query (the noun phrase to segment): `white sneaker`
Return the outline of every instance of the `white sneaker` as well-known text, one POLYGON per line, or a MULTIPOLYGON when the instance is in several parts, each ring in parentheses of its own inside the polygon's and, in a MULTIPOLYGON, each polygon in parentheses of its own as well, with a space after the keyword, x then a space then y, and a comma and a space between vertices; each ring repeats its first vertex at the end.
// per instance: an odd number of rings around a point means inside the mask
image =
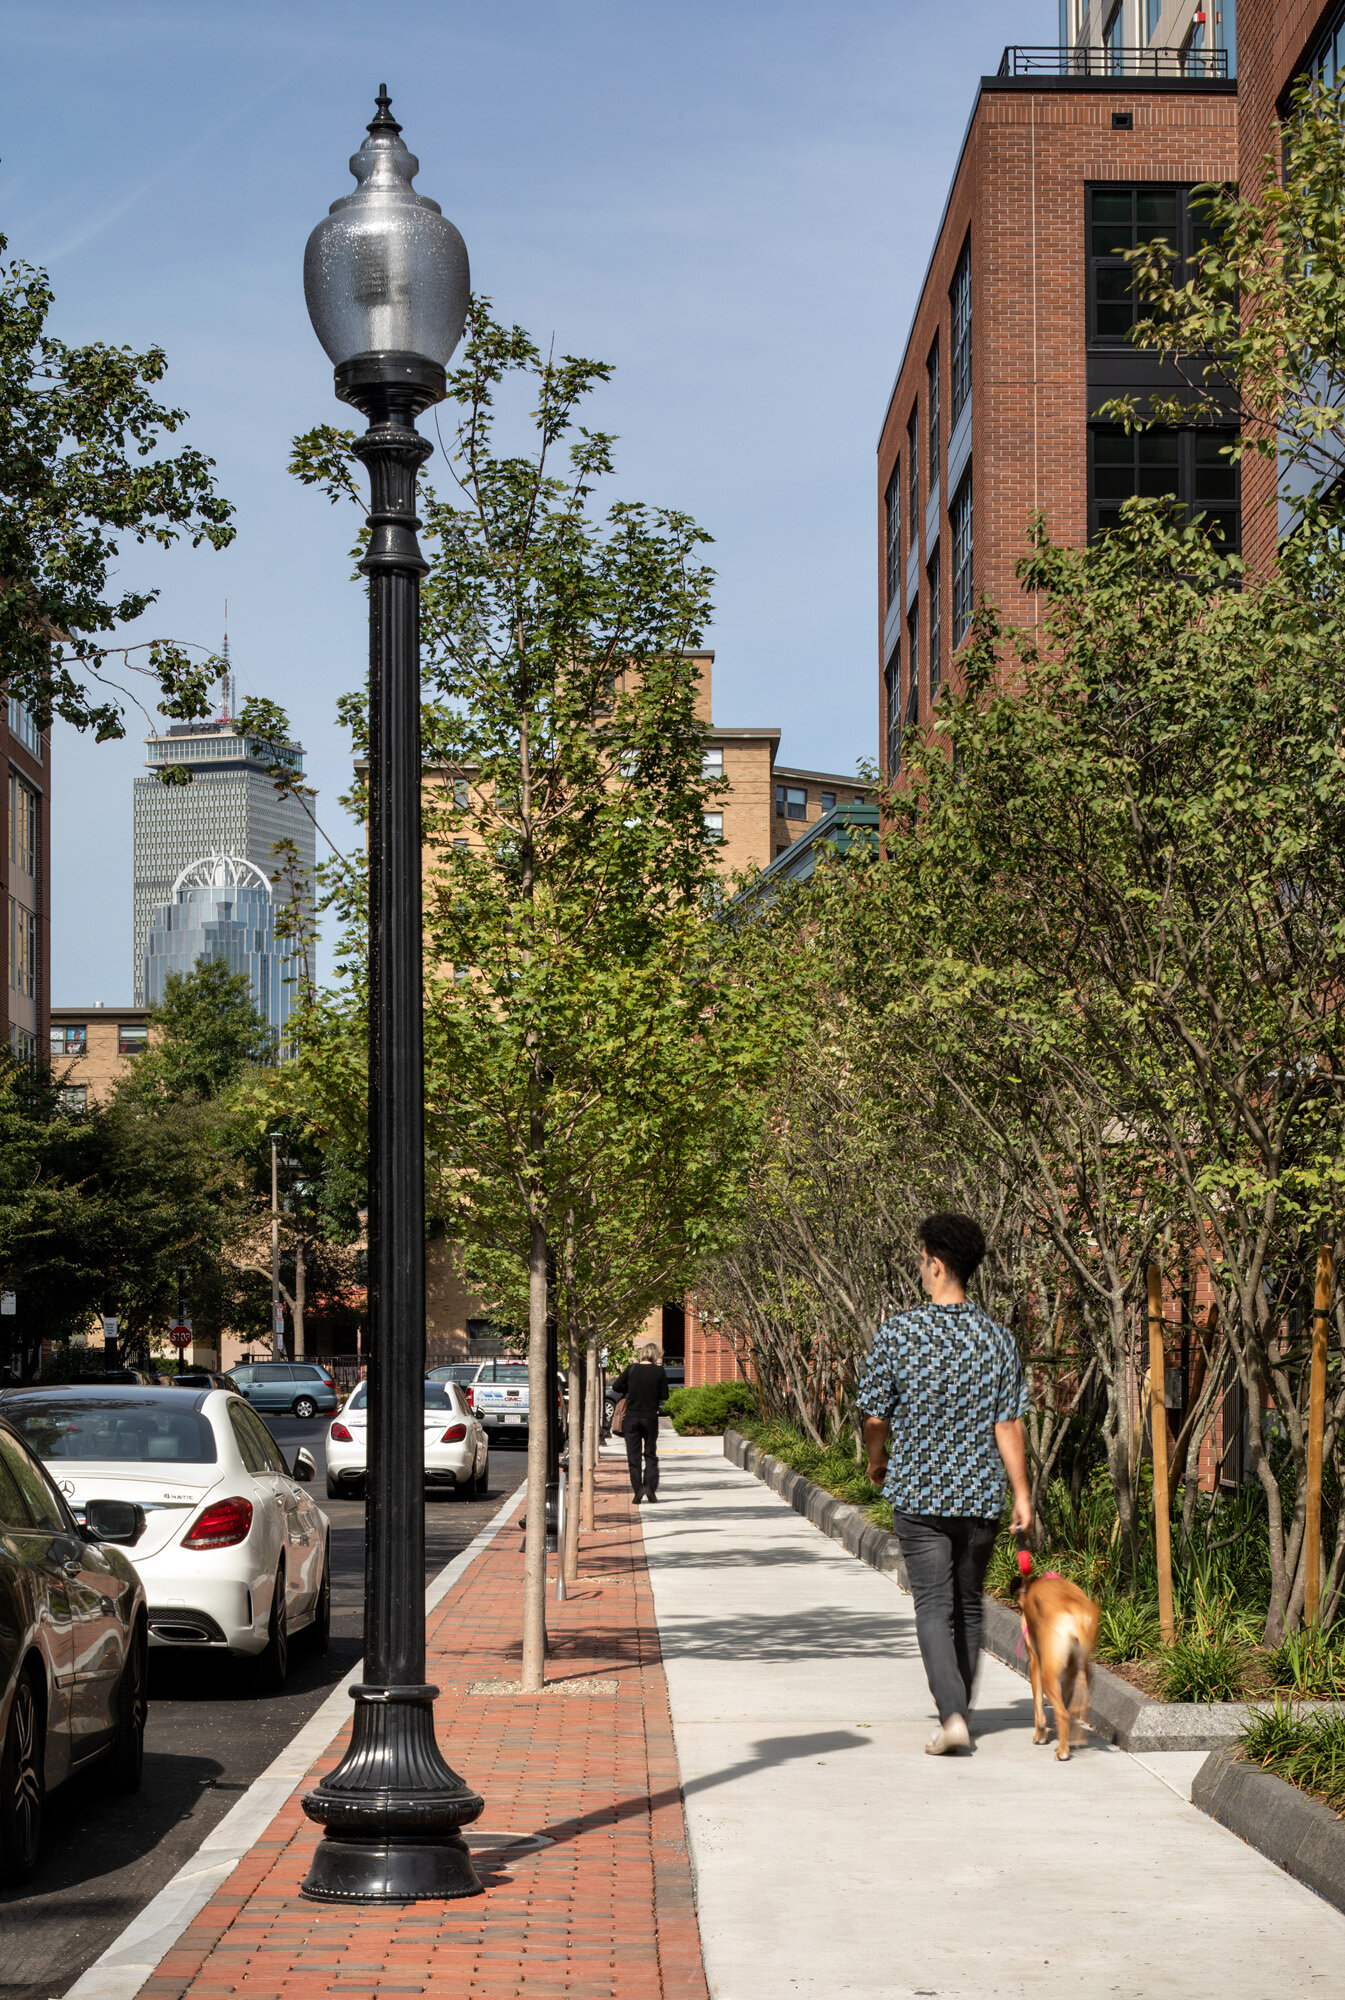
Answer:
POLYGON ((971 1739, 966 1719, 960 1715, 954 1715, 941 1725, 925 1746, 926 1754, 938 1756, 964 1751, 969 1752, 971 1748, 971 1739))

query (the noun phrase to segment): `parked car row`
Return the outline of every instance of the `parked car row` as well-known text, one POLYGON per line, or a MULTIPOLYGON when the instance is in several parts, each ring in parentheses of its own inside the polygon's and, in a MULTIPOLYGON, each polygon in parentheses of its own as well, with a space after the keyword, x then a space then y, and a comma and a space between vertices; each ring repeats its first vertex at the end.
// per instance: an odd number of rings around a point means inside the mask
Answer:
POLYGON ((302 1446, 289 1466, 264 1423, 237 1389, 96 1382, 0 1392, 0 1882, 22 1881, 36 1861, 45 1793, 97 1761, 114 1787, 130 1791, 139 1785, 146 1711, 146 1666, 153 1649, 206 1651, 245 1662, 258 1689, 279 1690, 287 1677, 291 1639, 301 1631, 324 1650, 331 1630, 330 1527, 308 1492, 316 1462, 302 1446))

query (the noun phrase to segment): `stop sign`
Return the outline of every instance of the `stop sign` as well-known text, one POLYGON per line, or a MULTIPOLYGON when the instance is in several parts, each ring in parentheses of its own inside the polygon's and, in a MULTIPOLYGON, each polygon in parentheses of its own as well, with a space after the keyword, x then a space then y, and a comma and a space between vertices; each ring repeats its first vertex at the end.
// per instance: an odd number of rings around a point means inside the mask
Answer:
POLYGON ((192 1341, 192 1331, 189 1324, 179 1322, 169 1327, 169 1338, 173 1345, 180 1350, 184 1350, 192 1341))

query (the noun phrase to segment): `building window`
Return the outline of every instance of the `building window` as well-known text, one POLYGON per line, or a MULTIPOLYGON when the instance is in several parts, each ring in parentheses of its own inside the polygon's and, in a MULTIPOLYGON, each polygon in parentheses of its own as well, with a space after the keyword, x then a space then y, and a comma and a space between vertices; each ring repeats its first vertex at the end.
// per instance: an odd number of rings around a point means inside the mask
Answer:
POLYGON ((88 1107, 88 1096, 87 1085, 64 1086, 58 1093, 58 1101, 61 1109, 71 1113, 82 1114, 86 1112, 88 1107))
POLYGON ((1334 88, 1345 68, 1345 9, 1337 8, 1327 31, 1317 43, 1307 65, 1309 72, 1315 75, 1326 89, 1334 88))
MULTIPOLYGON (((136 1023, 121 1023, 118 1028, 118 1054, 123 1057, 137 1055, 146 1049, 148 1041, 148 1030, 146 1024, 136 1023)), ((264 948, 261 934, 258 934, 257 950, 264 948)))
POLYGON ((802 820, 806 818, 806 791, 802 788, 777 785, 775 796, 776 800, 775 807, 776 816, 802 820))
POLYGON ((907 620, 907 685, 906 722, 913 727, 919 720, 919 601, 911 607, 907 620))
POLYGON ((712 844, 720 844, 723 840, 723 813, 718 811, 704 812, 703 817, 705 837, 712 844))
POLYGON ((912 410, 908 425, 907 462, 908 517, 908 543, 913 550, 918 544, 919 488, 918 457, 918 406, 912 410))
POLYGON ((1109 72, 1120 74, 1122 67, 1124 8, 1123 0, 1117 0, 1104 25, 1102 39, 1106 57, 1106 67, 1109 72))
POLYGON ((1222 548, 1236 552, 1240 543, 1240 501, 1238 468, 1222 453, 1235 441, 1236 432, 1212 429, 1150 430, 1129 435, 1119 426, 1093 426, 1090 435, 1090 538, 1118 526, 1121 502, 1128 497, 1170 498, 1191 515, 1203 514, 1222 548))
POLYGON ((942 659, 941 632, 941 574, 940 551, 936 548, 928 565, 929 605, 929 696, 931 708, 941 681, 942 659))
POLYGON ((8 723, 10 734, 40 763, 42 755, 41 735, 27 706, 12 694, 8 699, 8 723))
POLYGON ((469 781, 465 778, 458 777, 451 780, 452 801, 454 808, 460 810, 467 810, 470 805, 470 796, 469 781))
POLYGON ((1171 274, 1178 285, 1195 275, 1191 264, 1210 238, 1202 222, 1191 213, 1190 190, 1184 186, 1109 186, 1091 188, 1088 197, 1089 338, 1104 342, 1126 342, 1138 315, 1131 266, 1124 261, 1127 254, 1148 241, 1163 240, 1171 245, 1176 255, 1171 274))
POLYGON ((901 564, 901 518, 900 461, 898 460, 886 487, 885 503, 886 606, 888 610, 900 600, 901 564))
POLYGON ((835 810, 836 805, 836 793, 824 790, 821 794, 821 811, 825 813, 835 810))
POLYGON ((9 900, 9 983, 12 990, 23 997, 36 998, 38 985, 37 970, 37 922, 35 914, 27 909, 12 895, 9 900))
POLYGON ((973 617, 973 514, 972 481, 969 473, 959 488, 950 510, 950 520, 953 561, 952 588, 952 645, 954 652, 964 638, 973 617))
POLYGON ((724 768, 722 747, 704 749, 702 759, 702 779, 709 781, 722 780, 724 768))
POLYGON ((938 484, 940 469, 940 367, 939 344, 937 336, 927 361, 928 399, 928 457, 927 490, 933 492, 938 484))
POLYGON ((30 1031, 13 1024, 10 1029, 10 1047, 15 1060, 32 1066, 36 1063, 37 1049, 37 1036, 30 1031))
POLYGON ((9 782, 9 857, 11 866, 31 876, 36 876, 38 868, 38 793, 16 772, 11 772, 9 782))
POLYGON ((1156 34, 1162 9, 1162 0, 1144 0, 1144 40, 1146 44, 1151 43, 1156 34))
POLYGON ((886 716, 886 755, 887 775, 890 782, 899 773, 901 764, 901 680, 900 647, 893 650, 884 672, 884 681, 886 716))
POLYGON ((970 248, 969 242, 962 248, 950 293, 951 326, 950 371, 951 424, 954 430, 971 396, 971 321, 970 248))
POLYGON ((50 1053, 53 1058, 61 1060, 71 1060, 83 1057, 87 1051, 87 1029, 85 1024, 53 1025, 50 1031, 50 1053))

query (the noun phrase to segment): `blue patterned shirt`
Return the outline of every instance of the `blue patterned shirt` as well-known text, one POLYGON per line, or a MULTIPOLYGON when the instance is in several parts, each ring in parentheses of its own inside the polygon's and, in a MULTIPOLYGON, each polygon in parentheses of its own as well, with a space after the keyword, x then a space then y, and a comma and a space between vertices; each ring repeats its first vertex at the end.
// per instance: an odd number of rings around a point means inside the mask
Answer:
POLYGON ((883 1491, 895 1510, 912 1513, 985 1518, 999 1517, 1007 1483, 994 1438, 994 1424, 1023 1416, 1028 1405, 1024 1375, 1012 1335, 972 1301, 938 1305, 931 1302, 899 1313, 882 1323, 859 1380, 855 1399, 862 1413, 887 1420, 892 1428, 889 1468, 883 1491))

